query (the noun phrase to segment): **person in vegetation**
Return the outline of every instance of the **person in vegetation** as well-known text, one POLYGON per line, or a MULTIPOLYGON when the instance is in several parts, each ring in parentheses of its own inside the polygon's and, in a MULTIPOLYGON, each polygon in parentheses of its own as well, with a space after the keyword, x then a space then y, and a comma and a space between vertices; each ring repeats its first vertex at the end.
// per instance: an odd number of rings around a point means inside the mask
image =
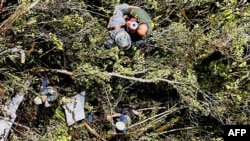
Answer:
POLYGON ((126 133, 129 126, 130 125, 134 122, 134 120, 135 116, 139 116, 143 113, 141 112, 139 112, 135 110, 128 106, 124 106, 126 107, 120 108, 119 107, 115 109, 116 113, 111 115, 107 115, 107 120, 108 120, 112 122, 113 122, 113 118, 115 122, 115 124, 116 130, 118 135, 122 135, 126 133))
POLYGON ((107 41, 104 42, 104 46, 106 49, 110 49, 114 47, 118 46, 119 49, 125 50, 130 48, 131 44, 131 40, 130 35, 126 32, 124 27, 125 23, 125 18, 124 20, 123 13, 121 11, 117 10, 115 10, 112 17, 111 17, 109 21, 108 26, 110 37, 107 41))
POLYGON ((39 105, 43 103, 45 104, 45 107, 49 107, 51 106, 51 102, 55 101, 59 96, 59 93, 57 88, 56 87, 48 86, 47 85, 48 78, 46 77, 45 77, 42 82, 42 85, 39 92, 41 95, 36 97, 34 100, 34 103, 37 105, 39 105))
POLYGON ((146 11, 139 7, 135 6, 131 6, 127 4, 119 4, 121 5, 116 5, 115 8, 113 16, 110 18, 108 28, 110 31, 111 29, 110 33, 111 39, 107 40, 104 44, 106 46, 104 47, 109 49, 113 47, 117 44, 120 49, 129 49, 132 43, 133 44, 138 45, 145 42, 145 39, 151 35, 153 27, 153 23, 150 17, 146 11), (122 34, 118 34, 120 38, 116 38, 116 34, 117 32, 122 30, 122 34), (119 46, 120 45, 122 41, 124 45, 126 44, 128 46, 119 46), (124 33, 125 30, 128 34, 124 33))
POLYGON ((135 6, 131 6, 127 4, 116 5, 116 9, 122 11, 124 17, 126 22, 126 29, 127 31, 130 35, 133 43, 137 44, 142 43, 143 43, 142 41, 150 36, 152 32, 154 24, 153 23, 149 15, 146 11, 139 7, 135 6))

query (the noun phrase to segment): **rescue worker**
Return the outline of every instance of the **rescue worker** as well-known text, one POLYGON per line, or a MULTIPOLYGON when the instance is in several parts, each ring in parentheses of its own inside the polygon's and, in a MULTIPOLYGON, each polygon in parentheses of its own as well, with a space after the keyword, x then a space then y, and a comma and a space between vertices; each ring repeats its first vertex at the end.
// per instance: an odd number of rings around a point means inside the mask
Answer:
POLYGON ((125 50, 130 48, 131 44, 131 40, 130 36, 125 30, 123 27, 125 24, 125 20, 121 11, 117 10, 115 10, 112 17, 111 17, 109 21, 108 26, 110 37, 104 44, 104 47, 108 49, 115 47, 116 45, 120 48, 119 49, 125 50))
POLYGON ((133 123, 135 116, 140 116, 142 112, 139 112, 135 110, 128 106, 126 106, 122 108, 117 108, 115 109, 116 113, 111 115, 107 115, 107 120, 111 121, 112 122, 114 117, 114 119, 116 122, 115 121, 115 125, 117 132, 118 135, 122 135, 126 133, 128 127, 133 123))
MULTIPOLYGON (((125 4, 122 4, 115 6, 115 12, 113 13, 118 13, 123 15, 121 16, 125 19, 125 23, 124 25, 120 25, 120 28, 125 28, 125 29, 129 34, 131 38, 132 44, 138 45, 145 42, 145 39, 149 37, 151 35, 153 27, 153 23, 150 17, 146 11, 139 7, 135 6, 131 6, 127 4, 123 3, 125 4)), ((118 21, 119 20, 124 20, 120 18, 116 20, 118 21)))
POLYGON ((116 9, 118 9, 123 12, 124 18, 125 16, 127 30, 131 36, 132 42, 136 42, 140 40, 143 40, 147 38, 151 35, 153 28, 153 23, 150 17, 146 11, 139 7, 135 6, 131 6, 127 4, 116 5, 116 9), (138 27, 137 25, 136 23, 138 23, 138 27))
POLYGON ((42 84, 41 88, 39 92, 41 95, 36 97, 34 100, 34 103, 37 105, 39 105, 43 103, 45 104, 45 107, 49 107, 51 106, 51 102, 55 101, 59 96, 59 93, 56 87, 48 86, 47 85, 48 78, 46 77, 45 77, 42 82, 42 84))

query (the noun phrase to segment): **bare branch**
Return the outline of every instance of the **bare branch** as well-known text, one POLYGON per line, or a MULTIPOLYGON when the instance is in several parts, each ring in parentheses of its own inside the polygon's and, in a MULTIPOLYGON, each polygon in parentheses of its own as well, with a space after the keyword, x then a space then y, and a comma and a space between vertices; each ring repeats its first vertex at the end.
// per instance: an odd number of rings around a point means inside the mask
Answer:
POLYGON ((107 140, 102 137, 100 136, 102 135, 100 135, 93 129, 89 126, 87 122, 84 121, 83 123, 90 133, 101 139, 102 141, 106 141, 107 140))
MULTIPOLYGON (((151 83, 155 82, 160 81, 166 82, 170 84, 183 84, 183 83, 175 81, 172 81, 167 79, 161 78, 149 79, 145 79, 133 77, 124 75, 117 73, 104 73, 110 76, 112 76, 126 79, 131 80, 137 81, 145 83, 151 83)), ((71 72, 66 70, 54 69, 40 68, 36 68, 34 69, 30 69, 23 71, 26 72, 36 72, 34 73, 43 72, 53 72, 65 74, 73 76, 71 75, 77 75, 73 73, 75 72, 71 72)), ((80 73, 79 75, 81 75, 80 73)))
POLYGON ((143 111, 155 109, 166 109, 166 107, 151 107, 153 108, 149 108, 137 109, 137 111, 143 111))
POLYGON ((194 129, 199 127, 195 126, 193 127, 187 127, 174 129, 167 131, 162 132, 160 133, 156 133, 161 135, 162 134, 164 134, 172 132, 185 130, 194 129))
POLYGON ((156 115, 146 119, 145 120, 134 124, 128 127, 129 128, 131 128, 146 122, 157 117, 171 113, 178 110, 178 108, 174 107, 175 108, 171 108, 168 110, 156 115))
POLYGON ((40 68, 33 68, 35 69, 30 69, 24 70, 24 73, 30 72, 34 73, 45 72, 53 72, 65 74, 72 76, 73 74, 74 73, 66 70, 54 69, 40 68))
MULTIPOLYGON (((3 29, 3 31, 9 28, 12 24, 16 20, 20 17, 25 13, 35 6, 40 0, 38 0, 32 3, 31 4, 28 8, 25 9, 21 8, 23 5, 20 5, 17 9, 14 14, 13 14, 6 20, 0 25, 0 29, 3 29)), ((0 31, 1 33, 2 31, 2 30, 0 31)))
POLYGON ((162 81, 166 82, 170 84, 181 84, 183 83, 169 80, 162 78, 149 79, 145 79, 133 77, 122 75, 118 73, 108 73, 109 76, 113 76, 122 78, 126 79, 133 80, 146 83, 150 83, 158 81, 162 81))

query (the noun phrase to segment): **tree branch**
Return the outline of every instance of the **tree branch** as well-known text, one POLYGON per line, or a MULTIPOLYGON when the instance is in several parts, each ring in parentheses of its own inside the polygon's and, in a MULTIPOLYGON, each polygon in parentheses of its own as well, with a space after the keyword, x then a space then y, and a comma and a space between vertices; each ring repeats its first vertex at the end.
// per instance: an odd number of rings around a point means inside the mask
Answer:
POLYGON ((172 108, 157 115, 151 116, 153 117, 148 118, 143 121, 136 123, 128 127, 129 128, 131 128, 146 122, 157 117, 167 114, 171 113, 178 110, 178 108, 174 107, 172 108))
POLYGON ((108 73, 109 76, 113 76, 122 78, 126 79, 133 80, 146 83, 150 83, 158 81, 162 81, 166 82, 170 84, 183 84, 180 82, 172 81, 167 79, 161 78, 149 79, 145 79, 133 77, 127 76, 117 73, 108 73))
MULTIPOLYGON (((175 81, 173 81, 166 79, 162 78, 148 79, 139 78, 130 76, 123 75, 118 73, 114 73, 110 72, 112 73, 104 73, 109 76, 117 77, 125 79, 132 80, 145 83, 153 83, 159 81, 168 82, 166 83, 173 84, 183 84, 183 83, 175 81)), ((73 76, 71 75, 77 75, 73 73, 75 72, 71 72, 66 70, 54 69, 40 68, 37 68, 33 69, 28 69, 23 72, 31 72, 35 73, 44 72, 53 72, 65 74, 73 76)), ((80 73, 79 75, 81 75, 80 73)))
POLYGON ((35 69, 30 69, 24 70, 24 73, 30 72, 34 73, 47 72, 53 72, 65 74, 72 76, 73 74, 74 73, 66 70, 54 69, 40 68, 33 68, 35 69))
POLYGON ((83 123, 90 133, 101 139, 102 141, 106 141, 106 139, 102 138, 101 135, 100 135, 93 129, 89 126, 87 122, 84 121, 83 123))
POLYGON ((38 0, 36 1, 32 3, 31 3, 29 7, 25 9, 22 8, 23 5, 21 5, 18 7, 17 8, 17 9, 14 14, 13 14, 6 20, 0 25, 0 29, 3 29, 1 30, 0 31, 0 33, 3 32, 9 28, 12 24, 16 20, 20 17, 25 13, 35 6, 40 0, 38 0))
POLYGON ((186 130, 198 128, 197 126, 194 127, 187 127, 174 129, 167 131, 162 132, 160 133, 156 133, 161 135, 162 134, 164 134, 172 132, 186 130))

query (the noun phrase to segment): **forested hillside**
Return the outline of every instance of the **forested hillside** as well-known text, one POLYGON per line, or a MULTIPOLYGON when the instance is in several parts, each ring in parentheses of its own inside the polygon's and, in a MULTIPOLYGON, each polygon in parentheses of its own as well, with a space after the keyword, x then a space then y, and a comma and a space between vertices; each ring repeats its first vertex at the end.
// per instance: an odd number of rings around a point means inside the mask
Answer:
POLYGON ((25 97, 17 111, 17 116, 7 140, 14 141, 29 140, 56 141, 107 140, 118 140, 113 134, 112 124, 106 118, 107 114, 111 114, 116 106, 129 105, 138 110, 142 111, 142 115, 136 118, 134 124, 130 126, 127 134, 118 138, 122 140, 159 141, 164 140, 197 141, 195 140, 218 141, 223 140, 223 125, 231 124, 235 125, 250 124, 250 7, 250 3, 244 0, 115 0, 109 1, 99 0, 0 0, 0 119, 8 116, 3 107, 16 94, 22 89, 26 91, 25 97), (138 6, 148 12, 155 24, 152 35, 145 44, 138 46, 133 46, 128 50, 121 50, 114 48, 108 50, 103 47, 103 43, 109 36, 107 25, 109 18, 113 14, 114 6, 121 3, 138 6), (65 116, 60 100, 64 96, 69 97, 86 90, 85 103, 85 114, 93 113, 93 122, 85 120, 79 122, 73 126, 68 127, 65 122, 65 116), (39 93, 37 87, 46 75, 49 79, 49 84, 58 86, 61 97, 50 107, 45 109, 34 104, 33 100, 39 93), (27 88, 23 82, 29 80, 31 85, 27 88))

